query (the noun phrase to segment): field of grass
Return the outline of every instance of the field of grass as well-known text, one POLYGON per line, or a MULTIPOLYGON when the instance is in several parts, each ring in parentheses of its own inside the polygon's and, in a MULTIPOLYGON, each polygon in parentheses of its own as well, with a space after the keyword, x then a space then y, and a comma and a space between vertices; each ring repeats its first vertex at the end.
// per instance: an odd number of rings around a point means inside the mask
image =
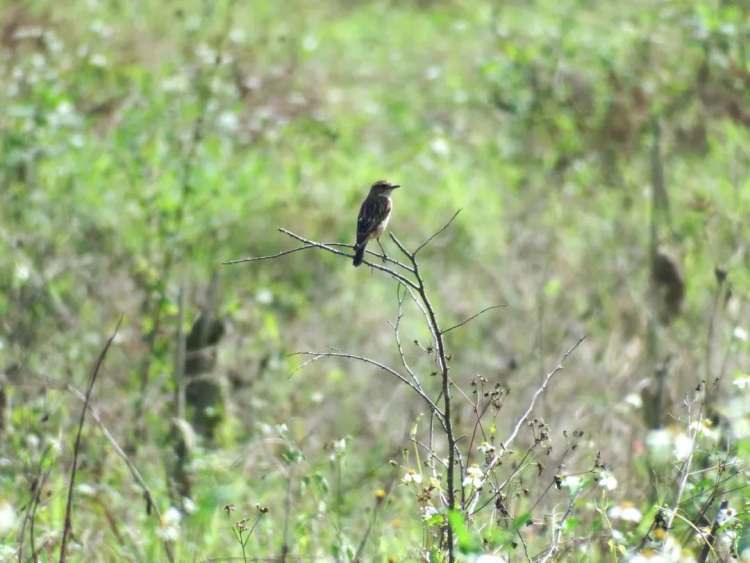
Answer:
POLYGON ((635 0, 630 2, 449 0, 189 0, 173 2, 106 0, 0 1, 0 561, 276 561, 281 562, 750 561, 750 6, 741 0, 635 0), (225 264, 235 259, 272 255, 301 245, 279 228, 322 243, 353 244, 357 212, 371 182, 383 178, 397 182, 390 236, 381 238, 390 262, 372 255, 360 269, 327 248, 313 247, 273 259, 225 264), (415 257, 412 252, 461 210, 415 257))

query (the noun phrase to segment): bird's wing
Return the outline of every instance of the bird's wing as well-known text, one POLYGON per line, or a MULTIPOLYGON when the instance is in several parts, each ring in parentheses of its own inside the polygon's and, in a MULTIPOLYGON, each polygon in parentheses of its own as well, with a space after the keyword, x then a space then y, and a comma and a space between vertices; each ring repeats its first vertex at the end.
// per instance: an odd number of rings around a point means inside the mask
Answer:
POLYGON ((387 218, 391 210, 391 203, 389 198, 378 196, 366 198, 361 207, 359 214, 357 228, 357 245, 366 240, 369 235, 387 218))

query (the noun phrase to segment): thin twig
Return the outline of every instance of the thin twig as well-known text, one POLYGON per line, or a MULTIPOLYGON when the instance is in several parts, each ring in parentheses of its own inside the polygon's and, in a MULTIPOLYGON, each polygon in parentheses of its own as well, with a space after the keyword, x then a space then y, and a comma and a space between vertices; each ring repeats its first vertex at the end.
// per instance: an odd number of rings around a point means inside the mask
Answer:
POLYGON ((702 412, 703 404, 702 402, 696 419, 696 424, 693 424, 693 419, 691 409, 691 403, 688 403, 688 429, 691 430, 691 426, 695 426, 690 437, 691 443, 689 455, 684 461, 681 470, 677 494, 673 509, 669 511, 669 516, 667 522, 667 531, 672 528, 673 521, 681 504, 682 499, 686 486, 697 444, 697 440, 702 419, 702 412))
MULTIPOLYGON (((685 524, 689 527, 692 528, 696 535, 697 535, 707 544, 707 539, 705 536, 705 532, 700 529, 689 519, 675 511, 674 516, 685 524)), ((720 561, 720 560, 713 546, 711 544, 710 550, 717 559, 715 560, 720 561)), ((670 510, 668 507, 664 510, 670 510)))
MULTIPOLYGON (((86 406, 92 417, 99 426, 103 434, 108 440, 119 457, 123 460, 137 485, 141 488, 147 503, 149 510, 153 510, 157 518, 161 520, 161 513, 150 490, 140 472, 124 451, 108 429, 104 424, 95 408, 89 402, 86 406)), ((85 395, 75 388, 69 385, 64 388, 85 403, 85 395)))
POLYGON ((458 209, 452 216, 440 229, 430 236, 415 249, 413 253, 412 253, 414 257, 425 247, 433 240, 438 236, 448 229, 456 218, 460 213, 463 209, 458 209))
POLYGON ((421 384, 417 376, 409 364, 402 344, 400 333, 400 326, 403 315, 403 304, 408 288, 402 284, 397 284, 397 302, 398 304, 396 320, 394 324, 392 325, 394 330, 394 336, 402 365, 411 378, 415 385, 417 385, 421 390, 421 384), (400 293, 403 287, 404 292, 400 293))
POLYGON ((42 490, 51 470, 51 466, 45 473, 43 466, 51 447, 48 445, 43 451, 39 459, 36 470, 33 477, 31 490, 32 496, 29 503, 19 531, 18 540, 17 556, 19 563, 24 562, 23 551, 27 524, 30 524, 29 536, 32 555, 32 561, 38 560, 34 555, 36 551, 35 544, 34 522, 37 506, 40 500, 41 489, 42 490))
POLYGON ((290 474, 286 476, 287 488, 285 497, 284 510, 283 540, 280 558, 279 556, 280 563, 286 563, 287 558, 290 550, 289 541, 289 526, 291 513, 292 497, 292 476, 290 474))
MULTIPOLYGON (((353 255, 339 250, 327 244, 310 240, 295 233, 285 228, 280 228, 279 231, 294 239, 307 245, 311 248, 318 248, 348 258, 353 258, 353 255)), ((416 290, 418 287, 415 282, 401 274, 387 267, 370 261, 365 260, 362 262, 373 268, 388 274, 416 290)))
POLYGON ((562 518, 556 527, 553 514, 552 520, 553 536, 552 543, 545 554, 540 560, 540 563, 545 563, 551 559, 553 555, 557 552, 562 531, 565 522, 570 515, 572 511, 575 502, 580 492, 580 488, 572 495, 565 512, 562 518))
POLYGON ((109 349, 116 336, 122 322, 124 316, 121 316, 112 334, 106 342, 97 359, 89 380, 85 395, 84 405, 81 412, 78 429, 74 446, 74 452, 68 490, 64 524, 62 536, 59 562, 64 563, 66 560, 66 551, 68 539, 71 533, 72 527, 72 509, 74 490, 78 459, 80 451, 82 433, 85 421, 85 417, 93 388, 104 360, 109 349))
MULTIPOLYGON (((384 263, 390 262, 406 270, 411 276, 407 276, 388 267, 373 262, 365 261, 369 266, 390 276, 405 286, 425 317, 427 326, 434 339, 435 357, 441 378, 442 388, 439 400, 443 400, 443 410, 424 392, 415 374, 405 365, 413 382, 397 371, 377 361, 357 355, 334 352, 303 352, 297 354, 310 356, 311 360, 302 367, 323 357, 336 357, 352 359, 373 365, 390 374, 405 383, 427 402, 431 409, 431 417, 437 417, 445 432, 448 445, 448 460, 446 473, 447 507, 449 511, 455 510, 455 486, 454 465, 458 460, 460 475, 463 476, 463 461, 453 432, 451 416, 451 398, 450 389, 453 384, 449 376, 448 357, 439 324, 416 259, 417 253, 448 228, 459 214, 459 209, 445 225, 426 239, 414 252, 409 252, 403 244, 390 232, 390 236, 398 248, 407 257, 411 267, 384 256, 384 263)), ((303 244, 299 249, 292 249, 268 256, 251 259, 242 259, 238 261, 258 261, 275 259, 299 251, 317 248, 342 257, 352 258, 351 254, 339 250, 340 244, 327 244, 311 240, 281 227, 279 231, 303 244)), ((448 563, 454 563, 455 557, 452 526, 446 525, 448 563)), ((402 363, 406 361, 402 353, 402 363)), ((350 249, 349 245, 343 247, 350 249)))
POLYGON ((538 399, 544 392, 552 379, 556 374, 564 369, 564 365, 568 358, 586 338, 586 335, 582 336, 564 353, 556 367, 546 375, 540 387, 534 393, 529 404, 524 412, 517 421, 510 435, 505 441, 501 443, 501 451, 495 455, 489 464, 485 472, 484 482, 501 460, 502 455, 508 450, 520 431, 525 422, 531 414, 538 399))
MULTIPOLYGON (((448 361, 442 333, 433 307, 428 296, 424 281, 420 274, 415 251, 410 258, 417 283, 416 290, 426 311, 429 321, 428 325, 436 343, 436 353, 438 366, 440 370, 443 400, 443 417, 448 447, 448 464, 446 480, 447 484, 448 510, 451 511, 455 509, 454 470, 457 446, 455 437, 452 429, 450 382, 448 361)), ((453 528, 448 524, 447 529, 448 557, 449 563, 453 563, 455 559, 453 540, 453 528)), ((417 249, 422 248, 438 234, 446 229, 458 213, 457 211, 453 218, 437 233, 431 237, 417 249)), ((458 481, 462 483, 463 467, 458 481)))
POLYGON ((444 335, 453 330, 461 327, 467 324, 478 317, 487 312, 493 310, 500 308, 506 307, 508 305, 503 304, 499 305, 495 305, 487 307, 483 309, 477 313, 450 327, 442 331, 443 336, 444 335))
MULTIPOLYGON (((230 265, 240 263, 261 261, 279 258, 291 254, 298 252, 315 248, 322 248, 316 243, 310 243, 270 255, 255 257, 246 257, 222 262, 223 265, 230 265)), ((365 253, 378 259, 395 265, 409 272, 413 273, 411 268, 407 265, 384 254, 382 254, 366 249, 365 253)), ((319 243, 325 247, 352 249, 354 247, 350 244, 331 242, 319 243)), ((353 255, 346 254, 349 257, 353 257, 353 255)))
POLYGON ((54 465, 51 465, 43 474, 40 480, 38 481, 32 507, 30 521, 30 545, 32 554, 32 558, 35 563, 39 561, 37 548, 36 550, 35 533, 36 515, 41 499, 41 495, 52 471, 54 465))
POLYGON ((511 433, 507 439, 502 443, 503 449, 508 449, 517 436, 521 428, 532 412, 536 402, 540 395, 545 391, 551 380, 556 374, 564 369, 564 364, 568 358, 586 338, 586 335, 580 337, 572 347, 565 352, 557 366, 547 374, 541 386, 535 391, 527 408, 523 414, 518 420, 511 433))
POLYGON ((727 500, 723 500, 720 505, 708 536, 705 540, 705 543, 698 559, 698 563, 705 563, 707 560, 710 552, 714 550, 714 544, 716 540, 719 529, 727 519, 727 515, 729 507, 729 503, 727 500))
MULTIPOLYGON (((70 384, 63 383, 47 377, 43 377, 37 374, 29 373, 29 379, 37 380, 44 386, 68 392, 74 396, 84 404, 104 435, 110 443, 117 455, 123 460, 136 484, 141 488, 144 497, 147 503, 147 509, 149 513, 152 509, 158 522, 162 520, 162 515, 151 491, 145 481, 140 472, 108 429, 104 424, 95 407, 90 402, 86 405, 86 395, 78 389, 70 384)), ((174 560, 171 549, 165 540, 164 545, 167 553, 167 557, 170 562, 174 560)))
POLYGON ((304 364, 304 366, 325 357, 333 357, 356 360, 368 364, 372 365, 392 375, 410 387, 421 397, 427 402, 432 410, 438 414, 441 419, 444 419, 444 415, 436 404, 426 395, 422 389, 410 381, 405 376, 394 369, 376 360, 355 354, 336 352, 303 352, 292 353, 291 356, 308 356, 312 359, 304 364))

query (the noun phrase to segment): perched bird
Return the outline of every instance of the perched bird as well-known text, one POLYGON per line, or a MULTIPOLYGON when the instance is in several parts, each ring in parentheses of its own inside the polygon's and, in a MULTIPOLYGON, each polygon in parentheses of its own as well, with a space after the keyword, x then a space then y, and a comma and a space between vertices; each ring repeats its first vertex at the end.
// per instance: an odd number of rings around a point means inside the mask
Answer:
POLYGON ((355 255, 353 261, 355 267, 362 263, 366 246, 371 238, 378 239, 386 229, 393 206, 391 198, 392 191, 400 186, 380 179, 372 185, 369 192, 360 209, 358 218, 356 243, 354 247, 355 255))

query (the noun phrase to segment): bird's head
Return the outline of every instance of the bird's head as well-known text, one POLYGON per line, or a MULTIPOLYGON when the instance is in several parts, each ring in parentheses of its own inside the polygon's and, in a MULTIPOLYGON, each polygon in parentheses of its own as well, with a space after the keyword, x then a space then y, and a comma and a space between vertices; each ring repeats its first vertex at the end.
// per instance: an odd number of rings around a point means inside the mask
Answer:
POLYGON ((399 188, 401 186, 389 182, 384 180, 379 180, 372 185, 370 191, 370 195, 388 195, 395 189, 399 188))

